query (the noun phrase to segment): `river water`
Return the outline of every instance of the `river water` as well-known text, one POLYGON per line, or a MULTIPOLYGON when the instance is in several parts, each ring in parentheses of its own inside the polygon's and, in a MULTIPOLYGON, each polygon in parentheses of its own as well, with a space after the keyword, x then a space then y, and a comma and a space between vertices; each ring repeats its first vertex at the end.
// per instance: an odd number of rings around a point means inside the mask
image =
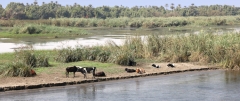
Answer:
POLYGON ((44 88, 27 90, 0 92, 0 101, 194 101, 239 101, 240 97, 240 72, 238 71, 211 70, 209 71, 199 71, 180 73, 175 74, 154 76, 137 78, 110 81, 90 83, 57 87, 44 88))

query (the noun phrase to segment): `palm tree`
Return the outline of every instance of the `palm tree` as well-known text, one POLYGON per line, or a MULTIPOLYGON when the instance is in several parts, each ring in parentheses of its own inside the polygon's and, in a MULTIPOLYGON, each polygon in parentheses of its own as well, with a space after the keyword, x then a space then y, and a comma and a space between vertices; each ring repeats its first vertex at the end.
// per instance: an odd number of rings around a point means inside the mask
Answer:
POLYGON ((181 4, 178 4, 177 8, 181 9, 181 4))
POLYGON ((165 4, 166 10, 168 8, 168 4, 165 4))
POLYGON ((193 8, 195 4, 193 3, 191 5, 193 8))
POLYGON ((170 8, 172 9, 172 13, 173 11, 175 7, 174 8, 174 3, 171 3, 171 7, 170 8))
POLYGON ((37 0, 35 0, 34 3, 34 5, 37 5, 38 4, 37 0))

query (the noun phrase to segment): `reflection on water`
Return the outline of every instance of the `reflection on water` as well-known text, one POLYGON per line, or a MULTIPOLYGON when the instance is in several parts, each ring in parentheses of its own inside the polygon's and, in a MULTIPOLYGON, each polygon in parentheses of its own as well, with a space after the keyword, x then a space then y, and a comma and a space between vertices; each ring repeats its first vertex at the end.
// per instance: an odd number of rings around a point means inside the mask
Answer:
POLYGON ((190 72, 174 74, 137 78, 121 80, 92 83, 83 84, 75 85, 60 87, 56 87, 36 89, 31 90, 9 91, 0 93, 0 101, 16 100, 20 100, 43 101, 47 100, 66 101, 132 101, 157 101, 161 100, 166 101, 172 100, 183 101, 187 101, 191 100, 198 101, 236 101, 240 99, 239 92, 240 94, 240 71, 235 71, 211 70, 213 71, 190 72))
POLYGON ((239 71, 230 71, 232 72, 226 71, 225 73, 225 77, 226 83, 231 83, 232 82, 239 83, 240 86, 240 77, 239 79, 240 75, 239 71))

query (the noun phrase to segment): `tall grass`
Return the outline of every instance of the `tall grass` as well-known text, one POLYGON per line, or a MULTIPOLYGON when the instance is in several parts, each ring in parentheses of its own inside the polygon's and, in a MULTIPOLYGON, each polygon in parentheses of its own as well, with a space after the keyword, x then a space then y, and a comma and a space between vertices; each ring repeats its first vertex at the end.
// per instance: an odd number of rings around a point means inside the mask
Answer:
POLYGON ((115 63, 121 65, 129 65, 130 60, 131 61, 134 61, 135 57, 132 50, 128 50, 128 48, 122 48, 122 46, 119 46, 114 43, 115 42, 110 42, 108 46, 103 46, 85 47, 78 47, 76 48, 70 47, 57 50, 57 55, 55 59, 57 61, 66 63, 71 62, 81 61, 86 60, 94 61, 105 62, 115 63))
POLYGON ((80 61, 82 59, 82 55, 81 50, 82 49, 78 48, 77 49, 70 47, 66 48, 63 48, 59 50, 56 50, 57 54, 55 58, 56 61, 67 63, 69 62, 73 62, 80 61))
MULTIPOLYGON (((88 47, 82 47, 80 50, 78 49, 71 50, 77 55, 67 55, 73 58, 77 56, 77 57, 82 58, 78 60, 87 60, 113 63, 121 65, 129 65, 130 61, 136 61, 136 59, 148 59, 146 60, 153 59, 159 62, 200 62, 206 64, 218 64, 226 68, 234 68, 240 66, 240 44, 239 42, 240 38, 240 34, 235 32, 228 32, 223 34, 215 33, 209 33, 203 30, 198 33, 194 34, 174 35, 167 35, 163 36, 155 35, 150 35, 144 38, 138 36, 132 37, 127 37, 123 45, 117 45, 113 42, 110 42, 104 46, 95 46, 90 48, 88 47)), ((59 55, 63 55, 60 51, 59 55)))
POLYGON ((135 27, 140 28, 138 27, 147 28, 163 27, 182 26, 200 26, 229 25, 233 25, 240 24, 239 16, 217 16, 207 17, 199 16, 197 17, 160 17, 136 18, 129 18, 125 17, 115 18, 99 19, 95 18, 62 18, 43 20, 1 20, 0 22, 0 26, 12 27, 17 25, 18 26, 22 26, 31 23, 31 24, 44 25, 56 26, 63 27, 135 27))
POLYGON ((48 61, 48 57, 44 55, 36 55, 35 51, 32 46, 26 46, 24 47, 20 47, 20 49, 15 49, 15 60, 18 62, 23 63, 31 67, 46 67, 50 66, 49 62, 48 61))

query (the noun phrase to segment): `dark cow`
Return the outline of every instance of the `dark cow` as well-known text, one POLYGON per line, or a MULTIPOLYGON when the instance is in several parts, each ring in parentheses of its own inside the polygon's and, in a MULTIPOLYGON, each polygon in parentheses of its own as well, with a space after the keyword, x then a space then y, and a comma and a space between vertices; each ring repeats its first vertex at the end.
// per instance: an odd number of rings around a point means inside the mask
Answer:
POLYGON ((105 77, 106 75, 103 71, 99 72, 95 72, 96 68, 97 67, 94 67, 93 72, 93 78, 98 77, 105 77))
POLYGON ((128 66, 136 66, 137 63, 135 61, 131 60, 129 60, 128 66))
POLYGON ((66 77, 69 77, 69 72, 73 72, 73 77, 75 77, 75 72, 77 72, 78 68, 75 66, 71 66, 73 67, 67 67, 66 70, 66 77))
POLYGON ((126 71, 129 73, 136 72, 136 70, 135 69, 131 69, 125 68, 125 72, 126 71))
POLYGON ((175 67, 175 65, 171 63, 167 64, 168 67, 173 67, 171 68, 175 67))
POLYGON ((160 66, 155 64, 152 64, 152 66, 156 68, 160 68, 160 66))

